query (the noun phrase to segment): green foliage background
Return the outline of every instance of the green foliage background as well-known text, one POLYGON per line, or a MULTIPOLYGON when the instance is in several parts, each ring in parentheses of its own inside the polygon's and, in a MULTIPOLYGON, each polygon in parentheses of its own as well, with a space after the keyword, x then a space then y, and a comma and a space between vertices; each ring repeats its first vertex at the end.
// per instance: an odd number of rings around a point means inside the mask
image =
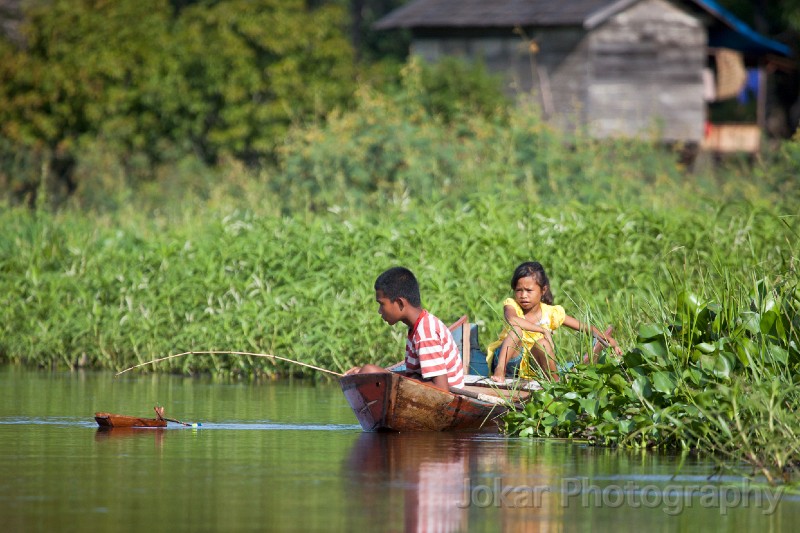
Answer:
MULTIPOLYGON (((101 0, 55 0, 29 5, 23 27, 24 47, 0 40, 0 128, 2 159, 13 160, 16 153, 50 166, 58 180, 60 168, 80 166, 70 187, 75 190, 86 178, 86 166, 96 165, 89 153, 117 166, 122 177, 131 185, 156 179, 162 164, 191 160, 213 165, 228 157, 252 164, 269 158, 292 122, 320 117, 349 100, 354 88, 353 52, 343 30, 346 23, 343 9, 328 4, 309 11, 302 0, 240 0, 196 2, 176 12, 167 0, 148 0, 140 2, 109 2, 101 0)), ((26 163, 13 165, 6 177, 12 188, 25 193, 40 178, 41 166, 26 163)))
MULTIPOLYGON (((791 141, 762 162, 686 174, 673 154, 647 142, 599 142, 583 136, 567 139, 541 122, 534 110, 515 110, 504 120, 483 116, 466 103, 446 122, 420 97, 419 69, 411 62, 401 91, 388 95, 365 90, 353 111, 333 115, 324 123, 292 127, 274 169, 255 173, 232 165, 222 180, 196 180, 191 188, 159 187, 133 195, 124 189, 93 210, 48 210, 44 192, 37 209, 6 206, 2 211, 1 254, 0 359, 44 365, 93 366, 116 369, 164 355, 189 350, 233 350, 272 353, 340 370, 369 361, 386 363, 400 357, 403 331, 386 329, 373 309, 372 281, 381 270, 402 263, 419 273, 426 305, 447 321, 466 313, 481 325, 486 344, 502 327, 499 305, 508 293, 508 277, 520 260, 538 259, 548 268, 556 297, 574 315, 617 327, 619 339, 631 341, 640 324, 651 316, 661 321, 676 292, 685 289, 723 299, 736 296, 756 279, 771 278, 796 270, 799 142, 791 141)), ((287 370, 268 361, 184 359, 167 367, 184 372, 273 373, 287 370)), ((559 342, 565 356, 580 352, 588 340, 563 334, 559 342)))
MULTIPOLYGON (((502 328, 500 303, 509 294, 508 277, 519 262, 536 258, 547 267, 556 299, 571 314, 602 327, 612 323, 626 354, 622 361, 605 360, 553 385, 505 422, 508 433, 588 438, 597 443, 702 449, 758 468, 773 481, 797 465, 797 288, 800 138, 774 143, 757 158, 699 159, 690 170, 657 141, 597 140, 581 130, 568 137, 544 124, 536 109, 510 105, 484 67, 447 61, 431 67, 415 60, 357 63, 391 48, 367 39, 357 51, 349 42, 347 8, 365 2, 280 0, 171 1, 54 0, 27 4, 22 46, 0 39, 0 362, 44 367, 120 369, 158 357, 191 350, 227 350, 270 353, 339 371, 367 362, 386 364, 400 359, 405 331, 382 324, 373 301, 372 280, 385 268, 402 263, 418 273, 426 307, 447 321, 468 313, 486 345, 502 328)), ((171 360, 154 370, 234 376, 321 375, 263 358, 198 356, 171 360)), ((590 347, 588 338, 557 332, 559 362, 575 364, 590 347)), ((780 24, 796 24, 794 0, 780 24)), ((361 24, 380 15, 371 10, 361 24)))

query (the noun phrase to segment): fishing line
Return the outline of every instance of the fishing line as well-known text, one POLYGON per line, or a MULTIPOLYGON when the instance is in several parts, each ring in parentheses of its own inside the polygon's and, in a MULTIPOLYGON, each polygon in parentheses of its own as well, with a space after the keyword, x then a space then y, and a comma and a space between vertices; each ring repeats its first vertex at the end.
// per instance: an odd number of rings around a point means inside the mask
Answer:
POLYGON ((168 418, 163 416, 164 408, 159 405, 154 407, 154 409, 159 419, 179 424, 184 426, 196 428, 203 425, 200 423, 189 423, 178 420, 172 418, 168 418))
POLYGON ((238 355, 276 359, 309 368, 326 373, 341 377, 345 375, 340 373, 305 363, 279 356, 267 354, 233 351, 190 351, 159 358, 145 362, 125 369, 115 374, 115 377, 134 369, 144 366, 179 357, 190 355, 238 355))

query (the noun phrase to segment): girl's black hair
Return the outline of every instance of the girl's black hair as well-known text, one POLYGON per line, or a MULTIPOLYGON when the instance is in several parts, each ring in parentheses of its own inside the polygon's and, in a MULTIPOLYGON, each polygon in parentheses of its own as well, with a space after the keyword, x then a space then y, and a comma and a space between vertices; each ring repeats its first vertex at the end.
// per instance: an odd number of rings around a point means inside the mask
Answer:
POLYGON ((543 290, 541 301, 549 305, 553 305, 553 296, 551 292, 549 280, 542 265, 538 262, 524 262, 518 266, 515 270, 511 280, 511 288, 516 289, 517 282, 522 278, 527 277, 532 277, 543 290))
POLYGON ((414 275, 409 269, 402 267, 393 267, 380 274, 376 280, 374 287, 375 290, 381 290, 386 297, 393 301, 400 297, 405 298, 413 307, 421 307, 421 297, 418 282, 414 275))

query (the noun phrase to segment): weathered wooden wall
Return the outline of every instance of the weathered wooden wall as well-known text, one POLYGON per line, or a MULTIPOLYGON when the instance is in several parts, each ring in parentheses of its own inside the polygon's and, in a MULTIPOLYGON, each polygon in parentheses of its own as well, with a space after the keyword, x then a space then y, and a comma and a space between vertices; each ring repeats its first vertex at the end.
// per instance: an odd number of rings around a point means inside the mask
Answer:
POLYGON ((588 61, 589 69, 586 102, 586 120, 590 131, 599 136, 616 135, 655 135, 666 140, 701 141, 705 119, 702 72, 706 62, 706 31, 702 22, 665 0, 648 0, 636 4, 594 29, 589 35, 588 61))
POLYGON ((581 29, 550 29, 532 30, 530 35, 539 48, 533 59, 536 68, 531 79, 529 90, 538 99, 548 121, 567 131, 573 131, 586 123, 586 88, 590 69, 587 63, 588 51, 588 34, 581 29))
POLYGON ((520 99, 531 98, 540 104, 546 118, 562 127, 572 129, 586 120, 581 111, 585 106, 587 65, 586 60, 586 33, 579 28, 533 29, 528 28, 518 34, 509 29, 502 34, 476 31, 459 32, 454 31, 447 35, 415 36, 411 49, 412 53, 432 62, 446 56, 455 56, 482 61, 490 72, 502 74, 505 78, 507 93, 520 99))
POLYGON ((545 118, 569 132, 580 126, 586 126, 590 134, 600 137, 613 136, 635 136, 675 141, 699 142, 702 138, 705 119, 702 73, 706 60, 706 30, 703 22, 666 0, 644 0, 620 12, 593 28, 528 28, 518 35, 511 30, 451 30, 447 33, 416 34, 411 51, 430 61, 449 55, 482 60, 492 72, 501 73, 506 77, 507 91, 521 98, 533 98, 541 105, 545 118))

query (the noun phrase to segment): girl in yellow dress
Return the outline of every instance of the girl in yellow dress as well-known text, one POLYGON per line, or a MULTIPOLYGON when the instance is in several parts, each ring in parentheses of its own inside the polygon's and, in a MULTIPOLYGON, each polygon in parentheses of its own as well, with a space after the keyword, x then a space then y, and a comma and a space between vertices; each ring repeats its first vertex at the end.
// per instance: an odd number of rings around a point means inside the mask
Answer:
POLYGON ((611 346, 616 354, 621 355, 621 350, 609 332, 603 333, 592 325, 582 323, 574 317, 565 314, 564 307, 554 304, 548 278, 542 265, 537 262, 524 262, 517 267, 511 279, 511 285, 515 297, 506 299, 503 303, 506 325, 497 340, 487 347, 487 362, 492 372, 492 379, 497 382, 504 382, 508 374, 525 379, 536 378, 536 371, 531 365, 529 354, 546 375, 554 380, 558 380, 552 337, 552 331, 563 325, 580 332, 590 332, 600 343, 611 346))

